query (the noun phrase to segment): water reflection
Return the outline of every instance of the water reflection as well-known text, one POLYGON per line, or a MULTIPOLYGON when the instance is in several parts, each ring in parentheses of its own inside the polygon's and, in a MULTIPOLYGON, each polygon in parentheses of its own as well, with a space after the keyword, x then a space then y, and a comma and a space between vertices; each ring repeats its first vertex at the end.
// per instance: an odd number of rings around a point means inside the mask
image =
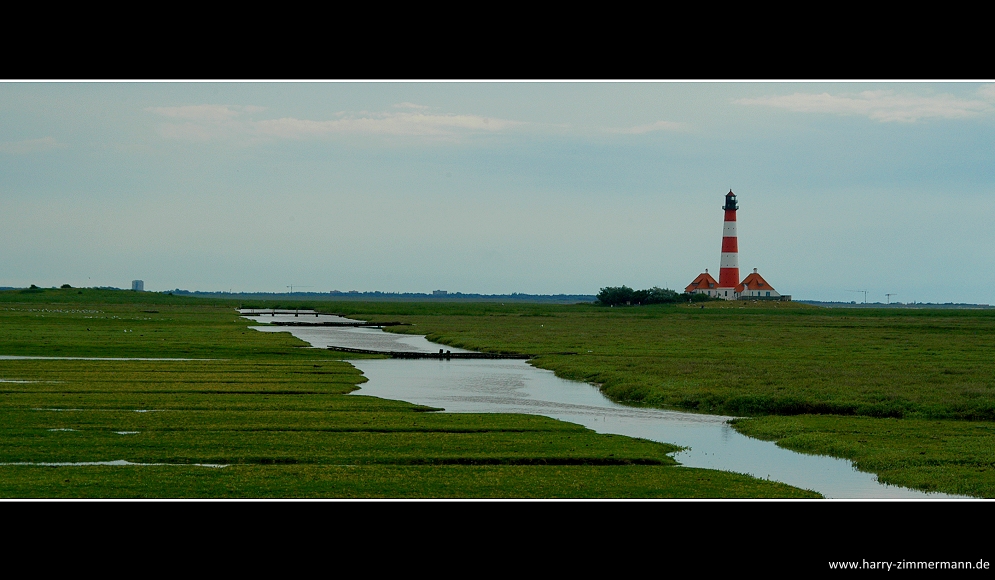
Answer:
MULTIPOLYGON (((252 318, 259 323, 270 324, 282 322, 305 323, 309 322, 317 325, 313 327, 303 326, 274 326, 254 327, 258 330, 266 332, 290 332, 295 336, 317 347, 324 348, 331 346, 380 351, 438 352, 439 345, 430 342, 420 335, 403 335, 384 332, 378 328, 360 327, 335 327, 317 326, 321 323, 354 323, 358 321, 331 315, 314 315, 313 311, 299 311, 304 313, 297 317, 291 311, 284 313, 278 310, 275 316, 267 314, 252 318)), ((444 347, 454 353, 464 353, 472 351, 451 347, 444 347)))

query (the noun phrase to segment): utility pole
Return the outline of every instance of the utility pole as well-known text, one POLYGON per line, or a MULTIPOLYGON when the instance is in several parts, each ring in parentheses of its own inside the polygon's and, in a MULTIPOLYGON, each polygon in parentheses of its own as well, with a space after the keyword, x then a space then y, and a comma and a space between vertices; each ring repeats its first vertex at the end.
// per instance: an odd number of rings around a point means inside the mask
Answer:
POLYGON ((890 304, 890 296, 897 295, 896 293, 886 293, 887 301, 888 304, 890 304))

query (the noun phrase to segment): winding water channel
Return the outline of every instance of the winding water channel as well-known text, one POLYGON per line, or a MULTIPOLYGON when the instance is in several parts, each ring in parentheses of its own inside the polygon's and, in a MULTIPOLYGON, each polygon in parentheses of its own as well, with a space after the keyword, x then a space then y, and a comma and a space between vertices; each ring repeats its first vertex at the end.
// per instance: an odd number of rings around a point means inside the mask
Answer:
MULTIPOLYGON (((363 359, 350 360, 368 379, 355 394, 407 401, 460 413, 521 413, 542 415, 582 425, 600 433, 611 433, 676 444, 687 449, 673 455, 682 465, 742 473, 816 491, 828 498, 948 498, 957 496, 924 492, 878 483, 875 475, 855 470, 850 461, 823 456, 805 455, 777 447, 774 443, 750 438, 736 432, 727 423, 730 417, 624 406, 610 401, 593 385, 557 378, 553 372, 536 368, 520 360, 363 359)), ((437 353, 440 347, 421 336, 389 334, 377 328, 333 326, 272 326, 254 326, 263 332, 288 332, 320 349, 332 346, 368 350, 437 353)), ((251 317, 261 323, 354 323, 358 321, 305 311, 277 311, 251 317)), ((446 347, 454 353, 471 351, 446 347)))

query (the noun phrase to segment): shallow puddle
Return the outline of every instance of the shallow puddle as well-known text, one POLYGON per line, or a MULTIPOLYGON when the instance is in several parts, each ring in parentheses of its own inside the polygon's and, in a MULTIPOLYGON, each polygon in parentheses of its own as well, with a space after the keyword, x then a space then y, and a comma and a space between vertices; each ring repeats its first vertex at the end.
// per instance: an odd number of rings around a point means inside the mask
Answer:
POLYGON ((132 412, 139 413, 162 412, 166 410, 158 409, 140 409, 136 410, 124 409, 92 408, 88 409, 76 408, 33 408, 30 410, 37 411, 66 412, 70 411, 75 412, 89 411, 92 412, 132 412))
POLYGON ((10 355, 0 355, 0 360, 73 360, 96 361, 204 361, 225 360, 223 359, 185 358, 159 358, 137 357, 80 357, 58 356, 32 356, 10 355))
POLYGON ((115 460, 111 461, 81 462, 18 462, 0 463, 0 466, 30 466, 53 467, 102 466, 189 466, 215 468, 223 468, 228 466, 224 464, 176 463, 139 463, 122 460, 115 460))

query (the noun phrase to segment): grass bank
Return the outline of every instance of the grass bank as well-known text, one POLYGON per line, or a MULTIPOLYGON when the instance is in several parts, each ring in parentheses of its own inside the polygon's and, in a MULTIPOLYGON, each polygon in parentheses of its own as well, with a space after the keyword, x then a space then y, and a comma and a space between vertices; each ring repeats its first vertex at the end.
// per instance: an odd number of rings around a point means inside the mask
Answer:
POLYGON ((775 441, 783 447, 804 453, 831 455, 852 460, 857 469, 877 474, 881 482, 922 490, 989 498, 995 497, 995 422, 941 420, 801 415, 788 417, 773 416, 735 420, 733 425, 739 432, 761 439, 775 441))
POLYGON ((260 333, 247 328, 253 323, 235 315, 232 303, 125 291, 48 290, 0 292, 0 355, 82 357, 140 357, 178 360, 0 360, 0 497, 641 497, 816 497, 810 492, 730 473, 676 467, 670 455, 675 446, 618 436, 600 435, 579 426, 537 416, 438 413, 404 402, 347 395, 366 379, 337 353, 309 348, 286 333, 260 333), (72 465, 123 460, 137 465, 72 465))

